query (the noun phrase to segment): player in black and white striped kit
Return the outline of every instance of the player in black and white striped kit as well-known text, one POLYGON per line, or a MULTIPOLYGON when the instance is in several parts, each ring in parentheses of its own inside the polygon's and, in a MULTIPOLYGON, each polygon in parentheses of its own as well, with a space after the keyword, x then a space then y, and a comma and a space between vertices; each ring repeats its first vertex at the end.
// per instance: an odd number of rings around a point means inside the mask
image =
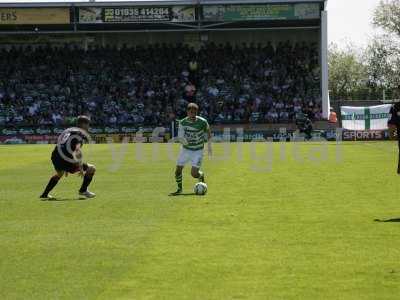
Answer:
POLYGON ((89 142, 89 136, 88 132, 90 123, 90 119, 85 116, 79 116, 77 119, 77 127, 71 127, 62 132, 58 139, 57 144, 54 149, 51 156, 51 160, 55 170, 56 174, 52 176, 40 198, 43 199, 49 199, 54 198, 49 193, 57 184, 60 179, 65 175, 77 173, 83 177, 83 182, 79 191, 79 195, 87 198, 91 198, 95 197, 95 194, 89 191, 88 187, 92 180, 96 170, 94 165, 82 162, 82 154, 81 149, 84 143, 89 142))
POLYGON ((393 133, 397 131, 397 135, 399 151, 398 165, 397 172, 400 176, 400 102, 396 102, 392 107, 390 111, 390 114, 388 124, 391 135, 393 135, 393 133))

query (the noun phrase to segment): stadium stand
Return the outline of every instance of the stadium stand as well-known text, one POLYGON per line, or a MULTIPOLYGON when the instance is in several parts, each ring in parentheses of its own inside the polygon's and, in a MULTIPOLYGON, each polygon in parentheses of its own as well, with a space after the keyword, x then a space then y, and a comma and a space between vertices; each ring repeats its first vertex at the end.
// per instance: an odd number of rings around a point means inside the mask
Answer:
POLYGON ((210 42, 197 50, 185 44, 156 44, 148 46, 90 47, 86 50, 78 47, 15 47, 0 50, 0 125, 64 125, 78 114, 89 114, 96 125, 115 125, 124 124, 147 125, 164 125, 184 115, 187 102, 196 101, 202 109, 201 114, 215 124, 234 123, 292 123, 297 112, 303 110, 314 120, 322 120, 319 53, 317 44, 309 42, 281 42, 275 45, 268 43, 263 44, 219 45, 210 42))

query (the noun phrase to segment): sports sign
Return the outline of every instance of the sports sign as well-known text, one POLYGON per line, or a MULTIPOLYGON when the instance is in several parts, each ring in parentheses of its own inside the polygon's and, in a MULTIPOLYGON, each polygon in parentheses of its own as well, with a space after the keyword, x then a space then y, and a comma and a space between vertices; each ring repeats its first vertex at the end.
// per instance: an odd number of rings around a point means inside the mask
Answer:
POLYGON ((159 7, 108 7, 104 8, 94 7, 85 7, 79 8, 79 23, 141 23, 164 22, 191 22, 195 21, 195 8, 190 6, 161 6, 159 7))
POLYGON ((52 24, 70 24, 70 12, 68 8, 0 8, 0 25, 29 25, 52 24))
POLYGON ((203 19, 206 21, 244 21, 267 20, 289 20, 312 19, 320 19, 320 5, 317 3, 309 3, 307 4, 264 4, 256 5, 258 4, 250 5, 211 5, 203 7, 203 19))
POLYGON ((368 141, 373 140, 388 140, 389 138, 389 134, 388 130, 363 130, 355 131, 351 130, 349 131, 345 130, 344 132, 343 130, 343 140, 345 141, 364 140, 368 141))

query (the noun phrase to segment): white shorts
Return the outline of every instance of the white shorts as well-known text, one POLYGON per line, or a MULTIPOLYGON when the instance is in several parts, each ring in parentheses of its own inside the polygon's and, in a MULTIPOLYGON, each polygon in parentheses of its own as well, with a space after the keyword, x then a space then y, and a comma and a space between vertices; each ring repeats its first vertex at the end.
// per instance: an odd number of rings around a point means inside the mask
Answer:
POLYGON ((195 151, 182 148, 179 155, 177 162, 178 167, 179 166, 185 166, 190 160, 192 167, 200 168, 202 163, 203 157, 203 149, 199 150, 195 150, 195 151))

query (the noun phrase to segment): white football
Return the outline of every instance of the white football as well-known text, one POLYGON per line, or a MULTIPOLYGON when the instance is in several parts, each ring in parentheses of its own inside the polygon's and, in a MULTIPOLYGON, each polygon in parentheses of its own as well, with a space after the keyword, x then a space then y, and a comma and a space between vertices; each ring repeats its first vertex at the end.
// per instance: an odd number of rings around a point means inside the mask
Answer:
POLYGON ((205 195, 207 192, 207 185, 205 183, 201 182, 197 183, 196 183, 194 187, 194 193, 197 195, 205 195))

